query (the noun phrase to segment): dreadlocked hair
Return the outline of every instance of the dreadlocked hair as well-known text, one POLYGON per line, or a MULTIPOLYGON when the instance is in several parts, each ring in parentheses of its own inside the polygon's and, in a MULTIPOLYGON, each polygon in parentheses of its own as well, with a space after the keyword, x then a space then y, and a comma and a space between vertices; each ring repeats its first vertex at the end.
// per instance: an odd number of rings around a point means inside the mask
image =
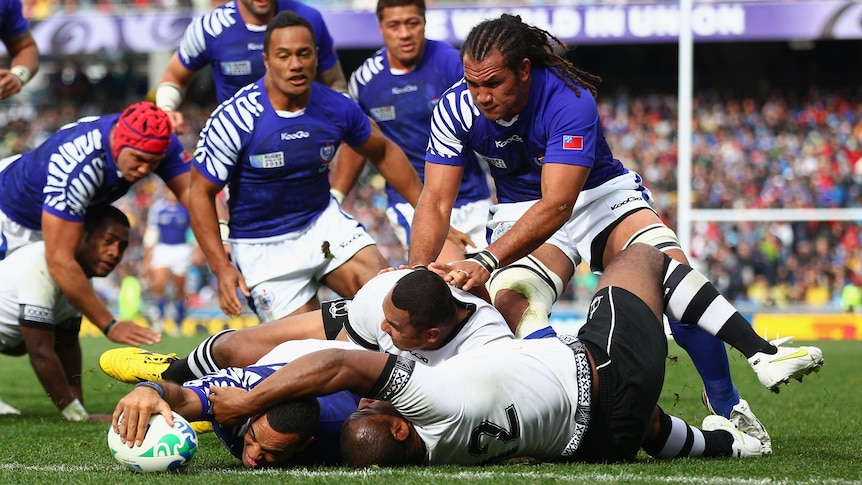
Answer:
POLYGON ((574 66, 572 62, 554 52, 554 45, 560 46, 564 51, 567 47, 559 38, 540 28, 524 23, 519 15, 502 14, 500 18, 483 21, 472 29, 461 48, 462 60, 466 55, 477 61, 482 61, 495 50, 501 54, 507 67, 516 72, 523 58, 530 59, 532 65, 547 68, 580 97, 579 86, 587 88, 595 98, 597 93, 596 85, 602 81, 601 77, 582 70, 574 66))

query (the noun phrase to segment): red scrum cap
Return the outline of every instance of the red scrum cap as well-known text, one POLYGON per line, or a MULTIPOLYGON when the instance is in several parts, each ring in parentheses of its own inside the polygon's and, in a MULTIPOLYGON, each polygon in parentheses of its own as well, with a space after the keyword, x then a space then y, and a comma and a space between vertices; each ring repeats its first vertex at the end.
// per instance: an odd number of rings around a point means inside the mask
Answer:
POLYGON ((171 123, 167 114, 153 103, 142 101, 127 107, 119 117, 112 134, 112 154, 115 160, 123 148, 129 147, 153 154, 162 154, 166 153, 170 144, 172 131, 171 123))

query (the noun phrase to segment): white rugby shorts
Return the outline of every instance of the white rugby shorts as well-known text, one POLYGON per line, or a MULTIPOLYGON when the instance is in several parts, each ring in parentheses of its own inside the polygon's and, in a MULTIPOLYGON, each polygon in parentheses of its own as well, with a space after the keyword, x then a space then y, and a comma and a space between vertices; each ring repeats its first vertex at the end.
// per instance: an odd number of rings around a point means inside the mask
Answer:
POLYGON ((25 227, 12 220, 4 213, 0 210, 0 261, 17 249, 31 243, 43 240, 43 235, 41 231, 33 230, 25 227))
MULTIPOLYGON (((462 205, 452 209, 450 220, 451 226, 469 236, 477 246, 467 248, 467 254, 477 253, 487 246, 487 228, 491 199, 489 198, 462 205)), ((386 214, 395 234, 406 252, 409 247, 409 233, 415 211, 414 207, 407 202, 395 204, 386 209, 386 214)))
POLYGON ((153 248, 151 256, 150 265, 152 269, 164 268, 168 268, 171 274, 184 276, 191 264, 192 246, 186 243, 178 244, 169 244, 157 243, 153 248))
MULTIPOLYGON (((594 239, 603 231, 620 218, 635 209, 644 208, 652 209, 650 191, 640 184, 641 177, 634 172, 630 171, 594 188, 582 191, 577 199, 571 218, 548 239, 547 243, 558 248, 577 266, 582 260, 589 265, 594 257, 602 258, 602 255, 591 255, 591 246, 594 239)), ((491 207, 491 216, 488 226, 492 231, 491 242, 495 241, 508 231, 517 221, 536 201, 525 201, 516 203, 496 204, 491 207)))
POLYGON ((256 243, 249 239, 231 241, 231 253, 249 288, 256 312, 262 322, 272 321, 287 315, 298 309, 316 295, 321 286, 320 279, 349 260, 364 247, 376 244, 373 239, 358 222, 341 210, 339 204, 332 198, 328 206, 320 216, 303 230, 285 234, 282 239, 256 243))

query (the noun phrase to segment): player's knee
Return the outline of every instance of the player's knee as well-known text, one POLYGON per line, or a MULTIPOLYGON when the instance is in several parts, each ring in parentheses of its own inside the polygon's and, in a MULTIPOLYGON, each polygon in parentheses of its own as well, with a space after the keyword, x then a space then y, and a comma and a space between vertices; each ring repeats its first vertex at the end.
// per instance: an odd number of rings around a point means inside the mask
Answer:
POLYGON ((214 339, 212 343, 212 347, 211 354, 219 368, 233 366, 240 356, 236 353, 246 346, 244 345, 242 334, 233 329, 227 329, 218 334, 214 335, 214 339))
POLYGON ((669 260, 668 256, 648 245, 640 243, 630 245, 622 252, 615 256, 610 265, 606 269, 606 273, 614 266, 628 269, 636 267, 639 276, 647 276, 648 279, 656 278, 661 281, 666 260, 669 260))
POLYGON ((492 299, 493 304, 503 316, 513 333, 516 331, 518 323, 530 304, 522 293, 508 289, 499 289, 492 299))

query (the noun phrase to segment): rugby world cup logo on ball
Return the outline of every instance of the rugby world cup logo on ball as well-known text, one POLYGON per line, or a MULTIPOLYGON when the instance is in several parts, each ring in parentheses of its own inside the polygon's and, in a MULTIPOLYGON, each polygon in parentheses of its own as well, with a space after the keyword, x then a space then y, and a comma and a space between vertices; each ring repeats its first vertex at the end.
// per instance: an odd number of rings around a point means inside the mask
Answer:
POLYGON ((115 432, 112 426, 108 429, 107 441, 112 454, 117 461, 133 471, 142 473, 153 472, 181 471, 188 466, 197 452, 198 438, 188 421, 174 411, 173 415, 174 427, 169 427, 161 414, 155 414, 150 417, 144 439, 140 446, 129 447, 127 444, 121 443, 119 434, 115 432))

